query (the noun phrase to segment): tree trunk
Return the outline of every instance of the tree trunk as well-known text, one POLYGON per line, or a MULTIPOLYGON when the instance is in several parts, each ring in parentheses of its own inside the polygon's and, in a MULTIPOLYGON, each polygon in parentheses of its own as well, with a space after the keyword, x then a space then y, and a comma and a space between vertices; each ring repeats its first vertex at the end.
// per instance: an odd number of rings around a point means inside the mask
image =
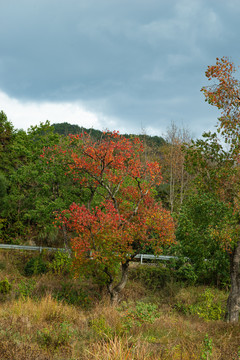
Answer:
POLYGON ((122 263, 122 272, 121 279, 118 284, 114 286, 113 284, 113 280, 112 276, 108 273, 108 275, 110 279, 108 286, 108 290, 112 304, 117 304, 119 301, 119 297, 120 293, 124 288, 127 282, 128 276, 129 260, 128 260, 124 263, 122 263))
POLYGON ((229 296, 227 302, 227 306, 225 318, 226 321, 234 323, 238 322, 239 317, 240 303, 240 274, 239 270, 240 258, 240 241, 239 241, 236 246, 231 255, 230 260, 230 268, 231 284, 231 288, 229 296))

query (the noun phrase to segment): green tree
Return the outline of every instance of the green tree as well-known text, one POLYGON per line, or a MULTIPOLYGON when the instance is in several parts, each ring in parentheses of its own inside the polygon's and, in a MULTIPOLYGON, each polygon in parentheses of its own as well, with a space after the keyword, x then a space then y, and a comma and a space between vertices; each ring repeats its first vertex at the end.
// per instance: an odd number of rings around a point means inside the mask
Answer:
POLYGON ((186 258, 189 258, 193 266, 194 271, 198 278, 198 282, 203 283, 211 283, 217 285, 226 285, 230 284, 229 267, 229 258, 228 254, 216 237, 216 233, 225 229, 226 224, 232 225, 235 222, 232 208, 227 205, 209 192, 207 193, 199 193, 190 196, 185 200, 180 212, 176 234, 177 242, 177 253, 186 258))
POLYGON ((9 168, 10 164, 9 165, 10 161, 11 153, 10 155, 11 149, 11 145, 14 140, 15 136, 15 133, 14 128, 11 122, 7 119, 7 115, 2 111, 0 111, 0 156, 1 160, 0 165, 0 171, 6 172, 9 168))
POLYGON ((55 133, 49 122, 32 127, 26 132, 22 130, 16 131, 14 139, 9 146, 8 169, 4 174, 7 179, 7 193, 4 198, 1 216, 5 220, 2 226, 4 226, 4 232, 2 231, 3 240, 7 242, 15 242, 17 238, 23 241, 30 239, 40 244, 51 245, 55 242, 64 240, 67 246, 67 238, 62 236, 65 233, 63 228, 62 234, 53 226, 54 216, 54 211, 59 211, 69 206, 72 202, 80 199, 81 192, 80 188, 75 186, 73 179, 65 176, 67 165, 66 158, 62 159, 62 152, 56 153, 55 160, 50 160, 52 153, 49 152, 49 147, 58 145, 63 151, 68 149, 69 143, 68 139, 55 133))
POLYGON ((209 80, 216 80, 216 83, 208 87, 202 88, 206 101, 221 110, 221 115, 218 119, 217 130, 218 134, 205 133, 203 139, 193 142, 187 149, 188 168, 195 176, 196 191, 200 193, 204 192, 212 194, 219 201, 223 202, 230 208, 234 215, 230 224, 225 215, 222 219, 222 224, 220 229, 215 229, 213 233, 214 236, 230 256, 230 266, 231 288, 227 304, 226 315, 226 320, 232 322, 237 322, 239 318, 240 300, 240 245, 239 234, 240 205, 239 201, 240 197, 239 187, 240 183, 239 168, 240 122, 240 90, 239 81, 234 77, 235 67, 226 57, 216 60, 216 64, 207 68, 206 75, 209 80), (223 147, 223 139, 227 145, 223 147))

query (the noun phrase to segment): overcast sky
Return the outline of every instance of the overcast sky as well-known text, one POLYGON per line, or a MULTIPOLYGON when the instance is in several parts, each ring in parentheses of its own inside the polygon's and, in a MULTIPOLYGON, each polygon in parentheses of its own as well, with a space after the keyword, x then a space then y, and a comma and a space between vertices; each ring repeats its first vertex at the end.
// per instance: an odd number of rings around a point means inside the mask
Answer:
POLYGON ((139 133, 145 132, 150 135, 164 135, 168 126, 174 121, 178 126, 188 128, 193 136, 200 136, 204 130, 213 130, 219 115, 218 111, 206 103, 200 89, 208 83, 204 73, 207 67, 215 63, 216 57, 228 56, 236 65, 240 65, 240 50, 239 46, 240 32, 240 0, 234 0, 7 0, 0 0, 0 110, 4 111, 15 127, 25 129, 48 119, 51 123, 66 122, 89 128, 117 130, 123 133, 139 133))

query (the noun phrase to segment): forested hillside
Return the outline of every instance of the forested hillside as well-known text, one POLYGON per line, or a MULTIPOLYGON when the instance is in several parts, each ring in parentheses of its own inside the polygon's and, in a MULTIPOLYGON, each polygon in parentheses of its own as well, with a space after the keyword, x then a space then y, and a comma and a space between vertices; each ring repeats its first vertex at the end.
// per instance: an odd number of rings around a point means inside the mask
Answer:
MULTIPOLYGON (((62 123, 56 123, 52 124, 53 127, 55 132, 61 135, 65 135, 74 134, 72 135, 80 134, 85 132, 89 134, 92 138, 96 140, 100 140, 102 135, 102 131, 94 129, 93 128, 87 129, 78 125, 73 125, 66 122, 62 123)), ((146 144, 152 148, 156 147, 160 147, 166 143, 166 141, 163 137, 155 136, 151 136, 143 134, 136 135, 132 134, 125 134, 123 135, 127 138, 137 137, 141 140, 145 142, 146 144)))

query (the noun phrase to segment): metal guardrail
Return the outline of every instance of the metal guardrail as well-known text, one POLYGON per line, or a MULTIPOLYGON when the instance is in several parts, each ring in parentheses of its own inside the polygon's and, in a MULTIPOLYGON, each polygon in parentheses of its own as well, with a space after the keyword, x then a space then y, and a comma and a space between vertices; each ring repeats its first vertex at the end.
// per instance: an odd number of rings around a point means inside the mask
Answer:
POLYGON ((167 256, 161 255, 157 256, 149 254, 138 254, 134 257, 137 259, 139 258, 140 259, 140 263, 142 264, 144 259, 151 260, 166 260, 177 259, 177 257, 173 256, 167 256))
POLYGON ((0 244, 0 248, 5 249, 23 250, 36 251, 42 252, 43 250, 52 251, 67 251, 66 249, 60 248, 43 247, 39 246, 28 246, 20 245, 4 244, 0 244))
MULTIPOLYGON (((0 244, 0 248, 5 249, 22 250, 35 251, 39 251, 40 253, 44 250, 49 251, 61 251, 68 252, 69 250, 62 248, 53 248, 49 247, 33 246, 16 245, 10 244, 0 244)), ((133 258, 138 259, 140 259, 140 263, 142 264, 144 259, 149 260, 164 260, 177 259, 177 257, 173 256, 167 256, 161 255, 157 256, 149 254, 138 254, 133 258)))

